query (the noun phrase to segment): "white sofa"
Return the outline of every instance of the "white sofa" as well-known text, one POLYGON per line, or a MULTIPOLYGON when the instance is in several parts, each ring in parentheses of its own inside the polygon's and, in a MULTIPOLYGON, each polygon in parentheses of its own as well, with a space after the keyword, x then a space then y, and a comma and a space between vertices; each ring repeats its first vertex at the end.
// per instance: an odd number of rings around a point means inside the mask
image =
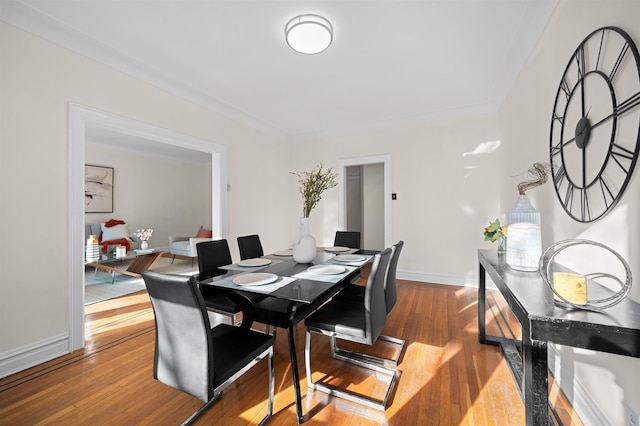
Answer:
MULTIPOLYGON (((199 237, 169 236, 169 246, 170 252, 173 256, 172 263, 176 256, 190 257, 192 261, 192 266, 194 260, 197 256, 196 244, 213 239, 209 237, 199 237)), ((196 235, 204 233, 201 231, 207 231, 202 227, 201 227, 196 235)))

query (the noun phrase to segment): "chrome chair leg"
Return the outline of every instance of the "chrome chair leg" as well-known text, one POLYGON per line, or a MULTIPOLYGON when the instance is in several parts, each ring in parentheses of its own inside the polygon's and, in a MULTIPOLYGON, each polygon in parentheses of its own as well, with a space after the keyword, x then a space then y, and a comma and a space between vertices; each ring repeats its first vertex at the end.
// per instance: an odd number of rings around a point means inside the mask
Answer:
MULTIPOLYGON (((307 384, 310 389, 318 390, 329 394, 379 410, 384 412, 401 373, 396 369, 354 358, 335 354, 334 358, 341 360, 381 373, 392 376, 384 397, 381 401, 370 398, 325 384, 313 382, 310 356, 311 330, 306 330, 305 353, 305 370, 307 378, 307 384)), ((331 341, 331 345, 335 344, 335 336, 329 335, 331 341)), ((316 332, 320 335, 326 333, 316 332)))
POLYGON ((331 343, 331 349, 332 355, 335 359, 337 354, 347 357, 357 357, 381 364, 390 364, 394 366, 397 366, 406 342, 406 340, 384 335, 380 335, 377 339, 392 343, 399 346, 397 353, 394 358, 385 358, 344 349, 339 347, 336 339, 332 336, 331 343))
POLYGON ((181 426, 186 426, 191 424, 210 407, 214 403, 219 400, 222 395, 222 391, 221 393, 216 394, 213 398, 206 403, 195 412, 187 419, 182 423, 181 422, 181 426))

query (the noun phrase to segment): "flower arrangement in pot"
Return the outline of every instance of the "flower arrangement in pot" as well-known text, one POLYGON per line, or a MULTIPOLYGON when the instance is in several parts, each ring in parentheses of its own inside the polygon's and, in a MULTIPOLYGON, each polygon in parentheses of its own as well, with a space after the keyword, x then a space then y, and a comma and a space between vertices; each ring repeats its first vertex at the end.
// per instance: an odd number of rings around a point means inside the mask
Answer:
POLYGON ((499 218, 496 218, 495 221, 489 223, 489 224, 484 230, 484 241, 499 242, 498 253, 504 253, 505 249, 507 233, 507 226, 501 225, 499 218))
POLYGON ((300 228, 298 237, 293 241, 293 256, 295 261, 301 263, 309 263, 316 257, 316 242, 313 236, 309 235, 309 230, 308 219, 312 210, 313 210, 322 198, 322 195, 326 190, 337 186, 337 174, 333 172, 332 168, 326 168, 322 162, 311 171, 295 172, 290 172, 299 178, 298 182, 299 184, 298 190, 302 196, 303 202, 303 215, 300 221, 300 228))
POLYGON ((148 249, 148 241, 151 237, 153 232, 153 229, 149 228, 150 229, 137 229, 135 233, 134 231, 134 236, 138 237, 141 241, 141 249, 144 250, 148 249))
POLYGON ((517 187, 519 195, 516 204, 507 214, 509 238, 506 256, 506 263, 513 269, 524 271, 534 272, 538 270, 539 259, 542 253, 541 213, 532 206, 526 194, 530 190, 546 183, 549 179, 550 167, 549 163, 534 163, 527 171, 524 178, 520 177, 517 187))

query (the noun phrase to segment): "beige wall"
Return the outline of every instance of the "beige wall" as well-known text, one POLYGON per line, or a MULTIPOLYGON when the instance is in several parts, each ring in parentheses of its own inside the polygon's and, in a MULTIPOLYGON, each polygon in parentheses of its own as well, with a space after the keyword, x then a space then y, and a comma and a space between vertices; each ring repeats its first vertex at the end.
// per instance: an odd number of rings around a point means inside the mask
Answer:
MULTIPOLYGON (((548 160, 550 123, 556 91, 562 75, 570 57, 581 41, 596 28, 613 25, 625 29, 640 46, 640 2, 636 0, 624 1, 593 1, 561 0, 538 44, 512 89, 500 115, 500 132, 504 148, 500 155, 502 166, 499 181, 503 214, 516 202, 517 191, 510 177, 525 171, 534 161, 548 160)), ((629 261, 636 282, 629 296, 640 302, 640 288, 637 284, 640 273, 640 237, 638 225, 640 214, 640 174, 637 169, 621 201, 612 212, 600 220, 590 224, 581 224, 571 219, 561 208, 551 183, 530 192, 532 203, 540 210, 543 223, 543 247, 566 238, 587 238, 609 245, 629 261)), ((563 389, 570 394, 585 388, 612 424, 624 425, 623 400, 629 401, 636 411, 640 411, 640 388, 636 372, 640 370, 640 360, 559 346, 565 368, 561 373, 563 389)))
MULTIPOLYGON (((228 146, 228 178, 232 189, 229 194, 228 235, 232 239, 244 232, 257 232, 264 236, 265 249, 278 249, 290 243, 287 209, 290 199, 285 189, 291 185, 288 173, 289 159, 288 144, 249 128, 204 108, 172 95, 10 26, 0 22, 0 113, 0 234, 3 242, 0 246, 0 362, 21 356, 22 352, 35 349, 52 340, 64 338, 69 330, 69 286, 67 226, 68 210, 67 178, 68 158, 67 123, 69 102, 228 146), (38 254, 33 254, 34 246, 38 246, 38 254)), ((233 254, 237 256, 236 243, 232 241, 233 254)))
MULTIPOLYGON (((402 128, 315 141, 308 144, 292 146, 292 166, 294 170, 310 169, 321 160, 327 165, 335 168, 339 159, 386 154, 391 155, 392 181, 392 192, 396 192, 398 199, 392 202, 393 218, 392 241, 402 240, 406 242, 399 264, 400 273, 439 282, 459 282, 466 278, 473 284, 477 275, 477 249, 494 247, 489 243, 483 243, 482 229, 500 213, 499 192, 496 183, 500 165, 498 153, 501 148, 487 154, 472 154, 481 144, 499 140, 495 116, 486 116, 435 124, 402 128)), ((338 226, 338 190, 329 190, 310 217, 312 233, 318 241, 331 241, 338 226)))

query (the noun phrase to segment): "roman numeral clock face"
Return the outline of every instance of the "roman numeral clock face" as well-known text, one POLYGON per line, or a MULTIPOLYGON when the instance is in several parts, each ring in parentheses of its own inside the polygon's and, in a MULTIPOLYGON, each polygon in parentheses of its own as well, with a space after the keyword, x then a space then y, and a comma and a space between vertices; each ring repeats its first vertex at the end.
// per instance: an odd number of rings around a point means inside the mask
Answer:
POLYGON ((616 27, 605 27, 592 32, 578 47, 570 59, 560 82, 556 96, 551 124, 550 147, 550 158, 554 185, 558 198, 564 209, 571 217, 580 222, 592 222, 603 216, 616 205, 628 184, 636 164, 640 145, 640 58, 637 47, 627 33, 616 27))

